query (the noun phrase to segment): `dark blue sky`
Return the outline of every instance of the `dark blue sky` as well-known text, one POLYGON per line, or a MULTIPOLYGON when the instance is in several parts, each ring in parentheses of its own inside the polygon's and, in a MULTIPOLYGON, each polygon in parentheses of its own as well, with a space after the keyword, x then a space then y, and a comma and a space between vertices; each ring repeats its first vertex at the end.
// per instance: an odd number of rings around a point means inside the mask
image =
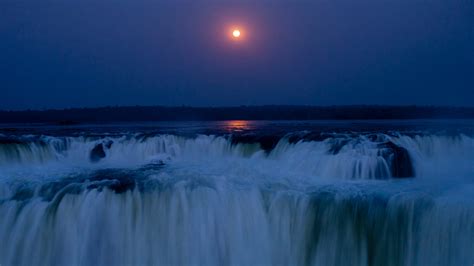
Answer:
POLYGON ((300 104, 321 105, 344 104, 392 104, 455 105, 474 106, 474 0, 402 0, 240 1, 203 1, 113 0, 0 0, 0 109, 54 108, 114 105, 183 105, 206 106, 272 104, 300 104), (241 25, 245 30, 245 40, 237 43, 228 39, 228 25, 241 25))

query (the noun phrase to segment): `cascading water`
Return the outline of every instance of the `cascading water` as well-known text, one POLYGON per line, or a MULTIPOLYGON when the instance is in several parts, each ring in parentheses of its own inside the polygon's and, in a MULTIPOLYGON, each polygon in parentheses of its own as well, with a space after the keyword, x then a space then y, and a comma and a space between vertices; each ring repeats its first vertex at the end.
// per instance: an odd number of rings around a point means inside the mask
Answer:
POLYGON ((467 135, 417 134, 347 133, 341 134, 327 134, 322 138, 295 138, 295 134, 288 134, 267 145, 258 138, 247 140, 226 135, 200 135, 189 137, 167 134, 142 135, 138 134, 63 137, 59 136, 3 135, 0 141, 0 265, 413 265, 471 265, 474 260, 474 138, 467 135))

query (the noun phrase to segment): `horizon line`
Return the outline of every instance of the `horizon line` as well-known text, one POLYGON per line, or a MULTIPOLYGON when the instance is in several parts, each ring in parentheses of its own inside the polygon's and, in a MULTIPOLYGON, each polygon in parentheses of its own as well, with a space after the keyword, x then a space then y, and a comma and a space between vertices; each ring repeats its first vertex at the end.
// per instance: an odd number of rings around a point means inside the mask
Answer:
POLYGON ((30 108, 13 110, 15 109, 0 109, 0 112, 34 112, 57 111, 94 109, 127 108, 181 108, 204 109, 248 108, 269 107, 292 107, 299 108, 297 107, 314 108, 359 108, 363 107, 394 108, 443 108, 466 109, 474 109, 474 106, 441 105, 429 105, 407 104, 357 104, 345 104, 339 105, 335 104, 331 105, 307 105, 285 104, 265 104, 261 105, 231 105, 215 106, 211 105, 207 106, 185 105, 112 105, 90 106, 81 107, 45 108, 30 108))

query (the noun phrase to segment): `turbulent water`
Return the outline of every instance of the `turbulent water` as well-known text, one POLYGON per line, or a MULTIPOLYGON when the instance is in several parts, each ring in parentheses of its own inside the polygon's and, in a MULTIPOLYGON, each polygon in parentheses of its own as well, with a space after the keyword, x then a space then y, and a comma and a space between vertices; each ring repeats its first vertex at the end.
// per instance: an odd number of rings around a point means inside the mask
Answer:
POLYGON ((473 265, 474 258, 474 121, 436 122, 265 122, 229 121, 228 122, 60 127, 48 126, 4 126, 0 128, 0 265, 353 265, 473 265))

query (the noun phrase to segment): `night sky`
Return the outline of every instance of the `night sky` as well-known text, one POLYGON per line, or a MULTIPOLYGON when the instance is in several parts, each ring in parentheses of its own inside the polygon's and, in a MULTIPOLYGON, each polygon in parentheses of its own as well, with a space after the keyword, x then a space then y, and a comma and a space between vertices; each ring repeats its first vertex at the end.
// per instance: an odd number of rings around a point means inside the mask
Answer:
POLYGON ((258 1, 227 1, 91 0, 0 0, 0 109, 28 109, 130 105, 177 105, 210 106, 278 104, 293 105, 402 104, 474 106, 474 0, 384 0, 258 1), (234 24, 243 29, 243 39, 233 42, 228 35, 234 24))

